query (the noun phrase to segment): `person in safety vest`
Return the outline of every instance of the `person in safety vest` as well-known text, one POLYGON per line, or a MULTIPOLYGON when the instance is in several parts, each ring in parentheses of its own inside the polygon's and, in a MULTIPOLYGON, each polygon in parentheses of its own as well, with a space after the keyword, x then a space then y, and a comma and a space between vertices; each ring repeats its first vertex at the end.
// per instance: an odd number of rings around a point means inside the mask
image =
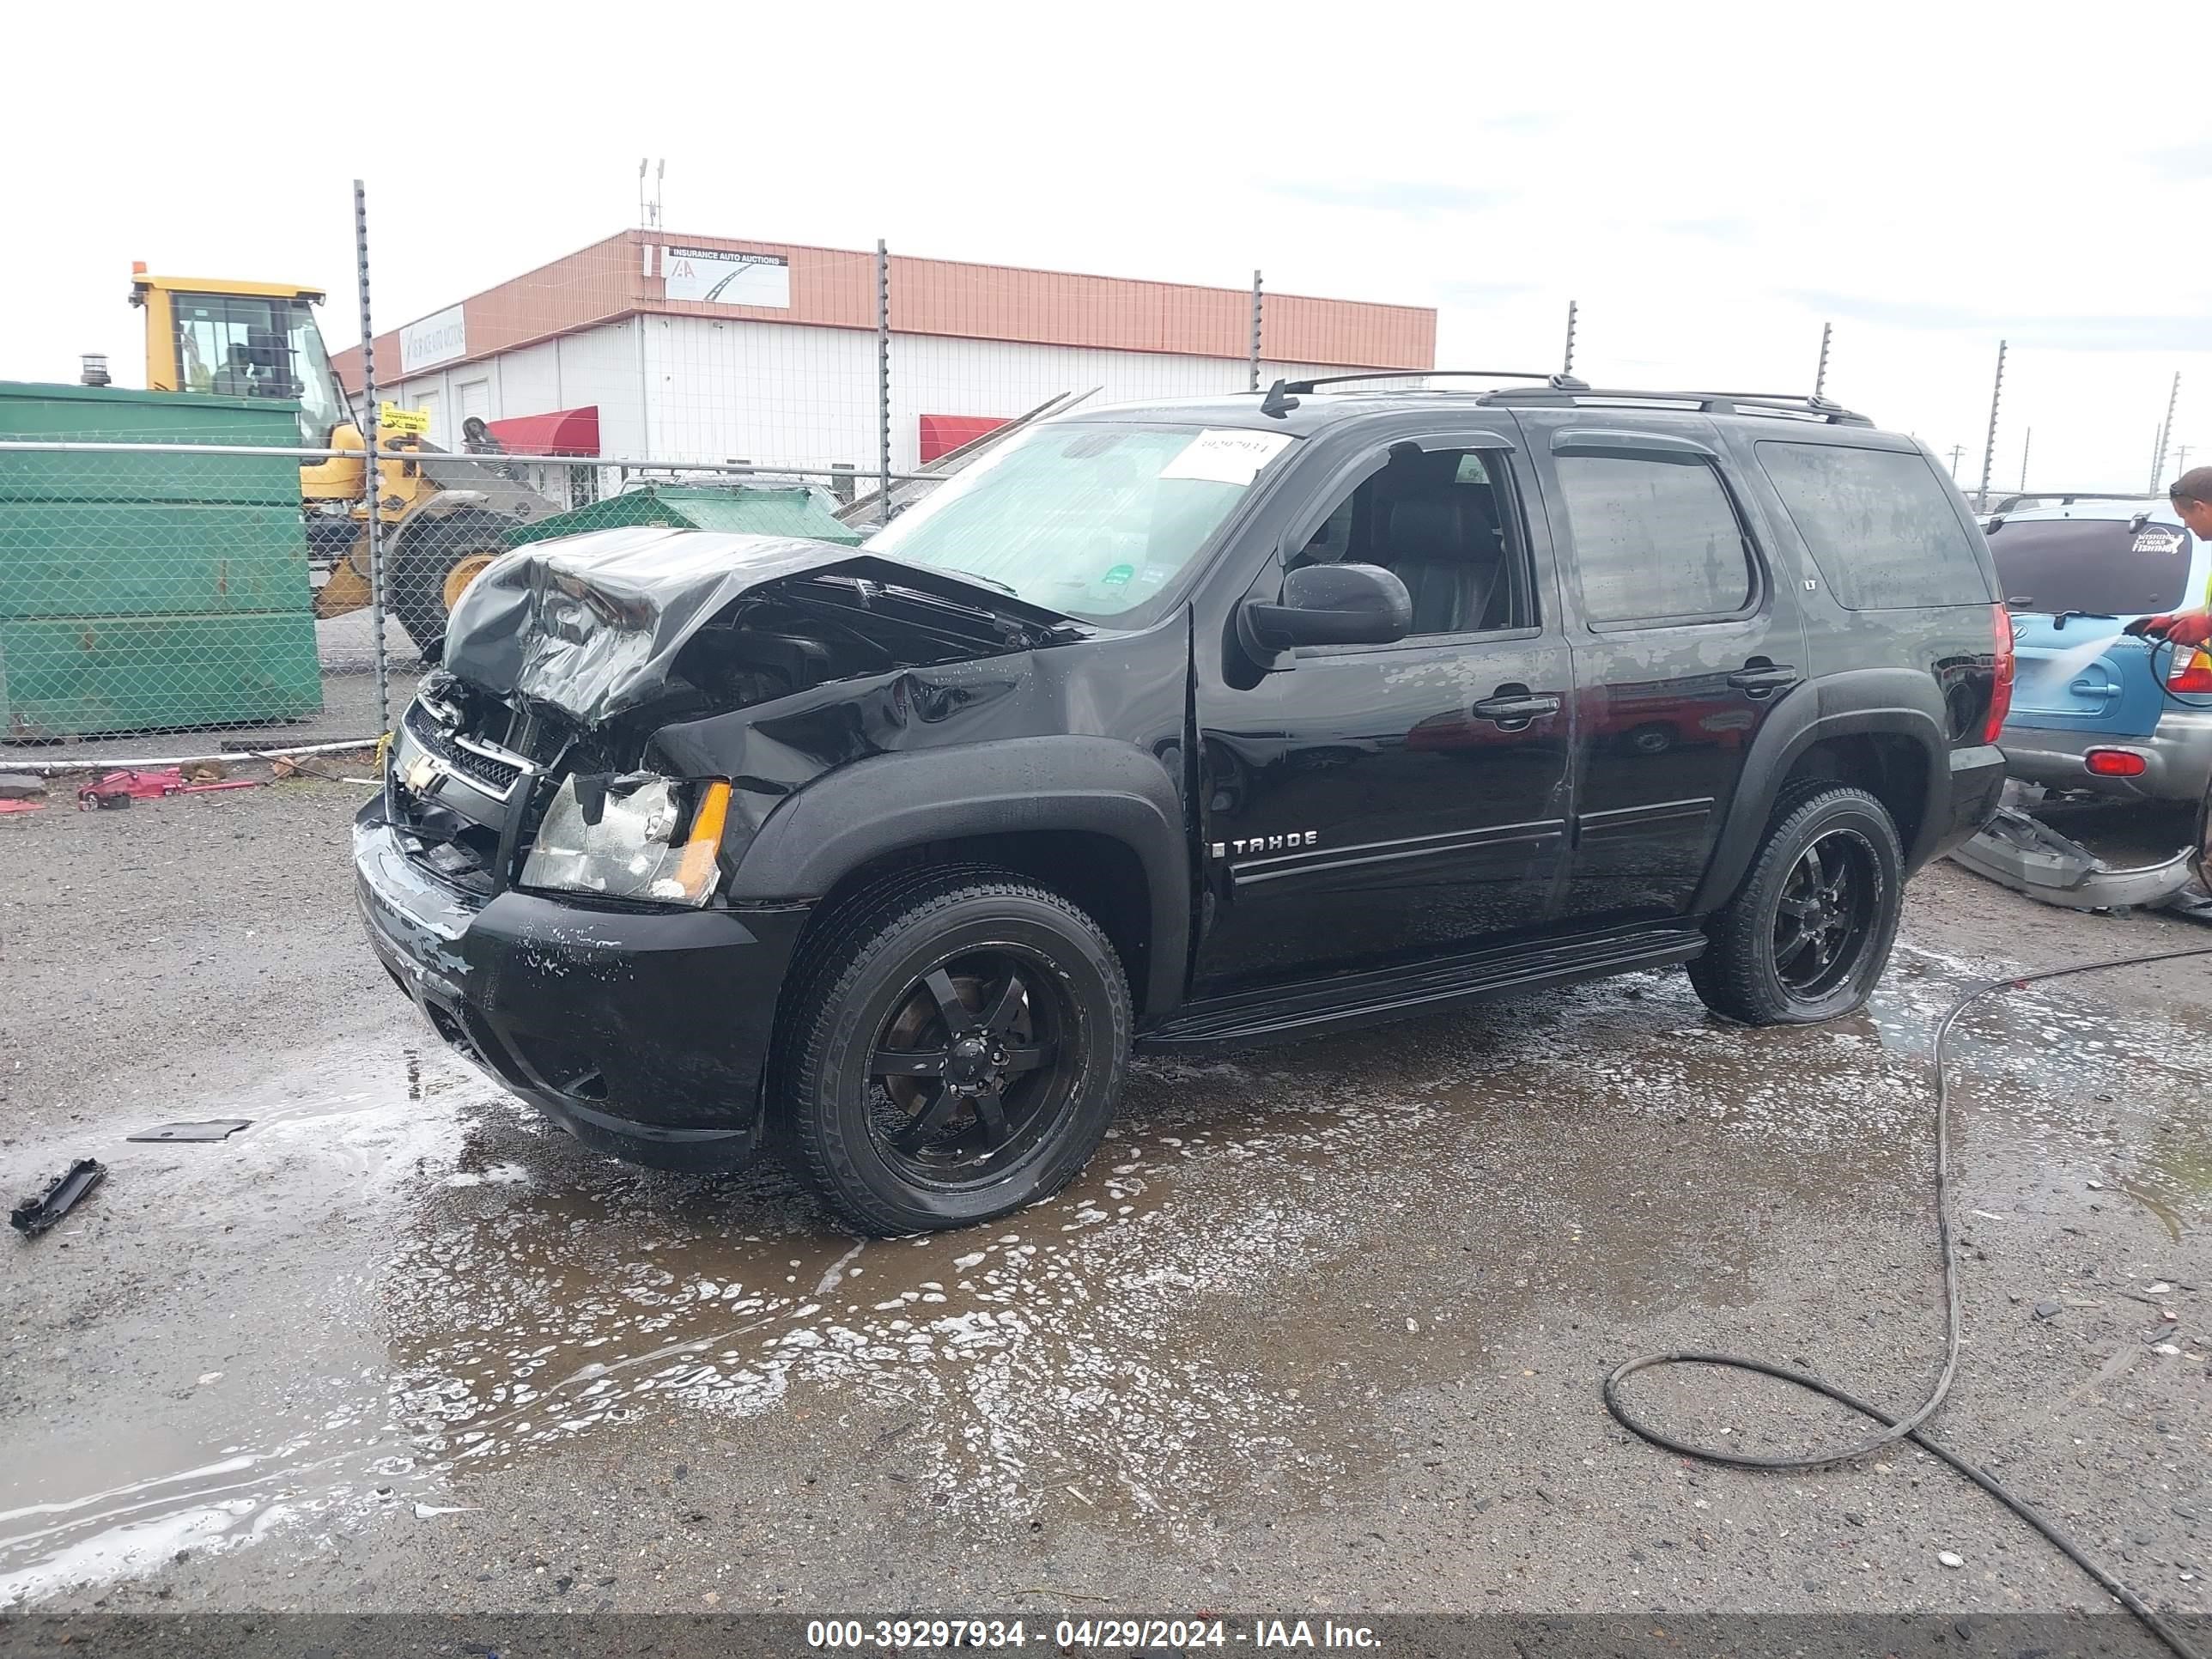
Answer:
MULTIPOLYGON (((2200 466, 2185 472, 2171 485, 2168 497, 2180 519, 2197 539, 2212 544, 2212 466, 2200 466)), ((2130 630, 2172 641, 2178 645, 2201 647, 2212 641, 2212 609, 2202 606, 2195 610, 2149 617, 2130 630)))

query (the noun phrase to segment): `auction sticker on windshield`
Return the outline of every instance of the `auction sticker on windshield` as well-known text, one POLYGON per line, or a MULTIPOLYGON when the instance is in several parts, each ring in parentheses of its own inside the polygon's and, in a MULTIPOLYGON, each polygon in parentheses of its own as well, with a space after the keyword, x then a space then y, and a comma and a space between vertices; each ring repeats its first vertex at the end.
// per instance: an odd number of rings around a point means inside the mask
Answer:
POLYGON ((1248 486, 1259 471, 1293 441, 1290 434, 1227 429, 1205 429, 1191 441, 1158 475, 1162 479, 1185 479, 1248 486))

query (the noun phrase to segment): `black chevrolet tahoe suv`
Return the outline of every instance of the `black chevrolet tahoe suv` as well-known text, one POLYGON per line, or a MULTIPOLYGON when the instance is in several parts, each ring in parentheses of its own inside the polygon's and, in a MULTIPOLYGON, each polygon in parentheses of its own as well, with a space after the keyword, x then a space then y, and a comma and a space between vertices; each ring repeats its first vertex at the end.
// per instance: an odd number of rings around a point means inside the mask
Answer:
POLYGON ((1561 376, 1489 391, 1376 390, 1352 376, 1244 397, 1099 410, 1028 427, 895 518, 865 547, 645 527, 605 531, 510 552, 466 590, 354 835, 360 902, 376 952, 449 1043, 590 1146, 664 1167, 726 1169, 778 1140, 854 1225, 886 1235, 983 1221, 1054 1192, 1101 1143, 1131 1054, 1187 1054, 1332 1030, 1614 972, 1680 964, 1712 1010, 1749 1024, 1819 1021, 1858 1008, 1886 968, 1906 877, 1973 831, 1996 801, 2012 641, 1984 540, 1947 475, 1917 444, 1820 399, 1601 391, 1561 376))

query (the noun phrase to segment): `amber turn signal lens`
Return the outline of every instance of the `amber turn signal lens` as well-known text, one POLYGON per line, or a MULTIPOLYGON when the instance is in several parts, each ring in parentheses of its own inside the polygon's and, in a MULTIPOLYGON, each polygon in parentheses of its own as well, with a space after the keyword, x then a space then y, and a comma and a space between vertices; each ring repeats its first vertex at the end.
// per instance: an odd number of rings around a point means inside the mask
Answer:
POLYGON ((717 874, 718 860, 731 794, 731 784, 717 780, 704 783, 676 877, 686 899, 696 904, 707 896, 717 874))

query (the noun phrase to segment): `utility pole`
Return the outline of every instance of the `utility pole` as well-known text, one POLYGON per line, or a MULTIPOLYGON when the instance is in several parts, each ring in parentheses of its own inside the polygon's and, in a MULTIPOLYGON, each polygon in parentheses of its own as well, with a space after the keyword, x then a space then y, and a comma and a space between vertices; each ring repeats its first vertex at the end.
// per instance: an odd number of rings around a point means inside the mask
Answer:
POLYGON ((876 252, 877 343, 878 381, 878 508, 880 523, 888 524, 891 515, 891 447, 890 280, 886 242, 879 238, 876 252))
POLYGON ((1822 331, 1814 386, 1813 394, 1816 399, 1821 397, 1824 391, 1826 373, 1828 366, 1832 326, 1831 323, 1824 322, 1822 331))
POLYGON ((2177 447, 2175 453, 2176 457, 2175 468, 2177 476, 2188 471, 2187 458, 2193 446, 2185 444, 2177 447))
POLYGON ((380 731, 391 731, 390 686, 386 635, 386 568, 383 532, 384 488, 380 468, 380 389, 377 382, 370 287, 371 279, 364 180, 353 180, 359 324, 362 347, 362 383, 361 416, 366 453, 366 526, 368 546, 374 672, 380 731))
POLYGON ((1987 512, 1995 446, 1996 440, 2002 380, 2008 343, 2001 339, 1993 386, 1991 406, 1977 504, 1978 511, 1987 512))
POLYGON ((2180 374, 2178 370, 2173 376, 2165 419, 2160 428, 2149 488, 2154 495, 2159 491, 2165 465, 2165 460, 2177 404, 2180 374))
POLYGON ((1249 390, 1256 392, 1260 389, 1262 329, 1263 294, 1261 271, 1255 268, 1253 276, 1250 320, 1249 362, 1249 390))
POLYGON ((2020 483, 2021 491, 2025 492, 2027 477, 2028 460, 2032 441, 2033 432, 2031 427, 2027 429, 2024 436, 2020 483))
POLYGON ((1950 470, 1952 477, 1956 480, 1958 466, 1964 452, 1964 446, 1954 444, 1950 450, 1950 470))
POLYGON ((1562 374, 1572 374, 1577 330, 1577 302, 1571 299, 1568 308, 1562 374))

